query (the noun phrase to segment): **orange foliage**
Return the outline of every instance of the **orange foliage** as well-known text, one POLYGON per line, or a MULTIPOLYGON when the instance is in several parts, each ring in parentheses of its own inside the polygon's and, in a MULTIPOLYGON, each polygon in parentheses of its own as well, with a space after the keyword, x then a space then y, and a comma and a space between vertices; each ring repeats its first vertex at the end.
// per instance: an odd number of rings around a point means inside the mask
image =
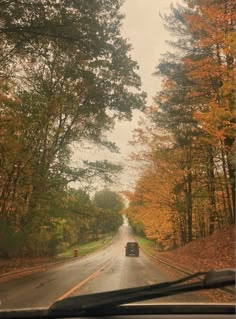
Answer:
POLYGON ((235 36, 233 28, 234 22, 236 17, 233 2, 229 0, 224 2, 212 4, 209 0, 203 1, 198 0, 191 2, 191 8, 196 8, 192 12, 184 15, 186 24, 195 39, 194 43, 195 47, 203 49, 206 53, 201 56, 192 58, 188 57, 183 60, 188 70, 188 76, 195 84, 188 94, 187 98, 197 98, 204 95, 206 101, 203 110, 196 111, 196 118, 201 124, 204 130, 218 140, 222 140, 227 136, 233 137, 235 126, 233 119, 235 118, 234 110, 235 62, 234 56, 235 48, 235 36))

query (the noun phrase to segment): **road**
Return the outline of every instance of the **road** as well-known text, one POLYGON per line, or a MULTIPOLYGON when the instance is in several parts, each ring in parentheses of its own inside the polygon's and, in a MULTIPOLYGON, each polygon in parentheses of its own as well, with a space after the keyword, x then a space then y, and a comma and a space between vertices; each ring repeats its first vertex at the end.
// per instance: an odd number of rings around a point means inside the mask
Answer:
MULTIPOLYGON (((48 307, 57 300, 70 296, 119 289, 163 282, 176 279, 166 271, 164 267, 158 267, 158 264, 141 252, 139 257, 125 257, 125 251, 124 247, 127 241, 133 241, 132 230, 125 222, 114 238, 112 244, 107 248, 89 256, 67 262, 48 269, 19 278, 10 280, 0 283, 0 309, 4 309, 36 307, 48 307)), ((157 302, 197 302, 206 302, 206 296, 198 294, 185 294, 162 299, 157 302)))

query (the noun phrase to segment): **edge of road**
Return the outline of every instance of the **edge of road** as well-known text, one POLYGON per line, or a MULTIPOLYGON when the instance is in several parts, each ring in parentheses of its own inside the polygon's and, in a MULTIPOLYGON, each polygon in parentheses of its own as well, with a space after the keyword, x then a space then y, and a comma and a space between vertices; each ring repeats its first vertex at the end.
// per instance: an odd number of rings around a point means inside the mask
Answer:
MULTIPOLYGON (((173 269, 179 273, 183 275, 183 274, 188 276, 194 274, 188 270, 181 268, 177 266, 173 265, 166 261, 162 259, 151 254, 145 250, 139 242, 135 235, 134 237, 137 242, 138 242, 139 246, 144 254, 145 254, 153 259, 154 259, 161 263, 166 265, 172 269, 173 269)), ((234 290, 229 288, 230 287, 224 287, 219 289, 231 295, 235 295, 235 291, 234 290)))
POLYGON ((30 267, 25 269, 8 272, 1 274, 0 275, 0 280, 3 279, 7 278, 11 279, 11 277, 17 278, 18 276, 30 274, 38 270, 47 270, 47 268, 51 268, 51 267, 77 260, 80 260, 100 252, 101 251, 107 248, 113 244, 114 237, 115 237, 117 233, 113 235, 110 242, 106 244, 102 247, 95 251, 82 256, 74 257, 70 257, 64 260, 59 261, 55 262, 51 262, 37 266, 33 267, 30 267))
POLYGON ((139 242, 135 236, 135 240, 138 242, 141 249, 143 253, 152 258, 162 263, 179 272, 182 274, 190 275, 193 274, 189 271, 187 271, 187 270, 173 265, 162 259, 151 254, 144 249, 139 242))

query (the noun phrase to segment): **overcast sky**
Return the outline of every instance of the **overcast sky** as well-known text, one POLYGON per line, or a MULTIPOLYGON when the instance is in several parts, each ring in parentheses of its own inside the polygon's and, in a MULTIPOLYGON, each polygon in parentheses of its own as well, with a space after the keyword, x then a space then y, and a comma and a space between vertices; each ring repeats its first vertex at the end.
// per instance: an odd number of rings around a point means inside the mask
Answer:
MULTIPOLYGON (((121 10, 125 15, 122 32, 123 36, 129 40, 133 48, 131 53, 133 60, 137 61, 140 67, 139 74, 141 77, 144 91, 148 93, 147 105, 152 104, 152 99, 160 87, 160 79, 152 75, 158 62, 162 54, 168 50, 168 45, 164 42, 171 37, 164 28, 162 19, 160 18, 159 13, 165 13, 169 12, 170 4, 177 1, 165 0, 126 0, 121 10)), ((132 122, 120 122, 116 124, 114 132, 108 135, 109 139, 116 143, 120 149, 120 154, 113 154, 107 151, 102 151, 93 147, 91 150, 83 151, 83 154, 75 149, 74 155, 72 161, 74 166, 80 165, 82 159, 95 160, 101 160, 106 159, 115 163, 124 164, 125 168, 123 173, 119 177, 119 181, 112 188, 119 190, 130 189, 134 184, 137 174, 137 170, 132 169, 132 163, 127 161, 128 154, 133 150, 128 143, 132 138, 132 131, 137 127, 137 123, 140 115, 139 112, 135 112, 132 122)))

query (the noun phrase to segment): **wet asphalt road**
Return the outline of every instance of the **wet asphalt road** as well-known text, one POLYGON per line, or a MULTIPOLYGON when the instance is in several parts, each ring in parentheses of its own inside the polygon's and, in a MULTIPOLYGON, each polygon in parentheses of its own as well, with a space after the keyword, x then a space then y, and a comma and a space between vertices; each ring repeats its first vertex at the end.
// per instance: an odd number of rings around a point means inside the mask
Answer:
MULTIPOLYGON (((48 269, 19 278, 0 283, 0 309, 47 307, 60 298, 64 298, 68 296, 93 293, 98 292, 158 283, 174 279, 173 276, 170 277, 163 267, 159 268, 151 259, 141 252, 139 257, 126 257, 124 247, 127 241, 134 240, 132 235, 131 228, 125 223, 119 230, 113 241, 112 245, 101 251, 89 256, 71 261, 48 269)), ((161 299, 157 302, 207 302, 206 297, 198 293, 194 294, 185 294, 161 299)), ((151 301, 156 303, 156 300, 151 301)))

